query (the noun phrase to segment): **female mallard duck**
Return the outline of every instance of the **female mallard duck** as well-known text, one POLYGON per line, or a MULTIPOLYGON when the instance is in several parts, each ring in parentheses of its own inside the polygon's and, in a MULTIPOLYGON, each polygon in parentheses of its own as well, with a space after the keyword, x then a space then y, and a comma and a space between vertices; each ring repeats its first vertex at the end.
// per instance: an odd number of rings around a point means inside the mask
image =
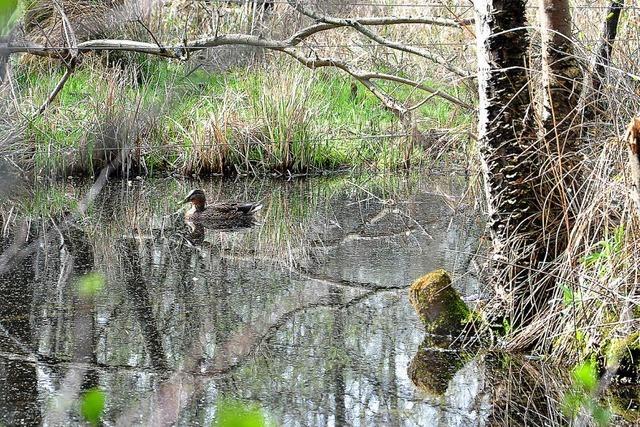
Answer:
POLYGON ((206 206, 206 200, 205 193, 199 189, 191 191, 184 200, 183 203, 192 202, 192 207, 185 213, 185 218, 189 221, 213 221, 217 222, 230 221, 234 221, 252 218, 253 214, 262 208, 262 205, 258 203, 223 203, 206 206))

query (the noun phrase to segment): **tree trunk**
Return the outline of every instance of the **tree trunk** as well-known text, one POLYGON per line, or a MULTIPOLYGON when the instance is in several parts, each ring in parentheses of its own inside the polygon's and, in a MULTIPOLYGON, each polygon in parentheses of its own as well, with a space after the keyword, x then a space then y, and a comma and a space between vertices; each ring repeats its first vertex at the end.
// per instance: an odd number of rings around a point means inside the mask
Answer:
POLYGON ((581 69, 573 54, 571 36, 571 18, 567 0, 541 0, 543 62, 542 83, 542 120, 535 121, 528 70, 532 70, 527 54, 529 46, 525 9, 526 1, 481 0, 476 2, 479 76, 479 143, 484 173, 494 251, 496 292, 506 305, 502 310, 516 334, 508 346, 512 348, 528 347, 538 338, 540 323, 554 289, 553 277, 544 273, 547 263, 555 260, 565 250, 573 220, 572 207, 578 204, 578 146, 574 128, 579 96, 581 69))
POLYGON ((478 38, 479 123, 478 127, 479 141, 490 219, 489 224, 494 246, 494 258, 500 262, 496 267, 496 291, 504 296, 510 312, 514 311, 512 292, 527 282, 531 265, 536 263, 535 247, 541 224, 534 182, 532 178, 536 176, 535 130, 530 110, 531 100, 527 70, 529 63, 528 51, 529 37, 526 29, 525 0, 505 2, 498 0, 476 1, 476 23, 478 38))
POLYGON ((640 213, 640 117, 633 117, 628 127, 625 136, 628 152, 630 179, 630 190, 637 209, 640 213))
POLYGON ((582 74, 580 66, 573 52, 571 28, 571 18, 568 0, 541 0, 541 14, 540 12, 543 57, 543 84, 544 108, 543 115, 545 132, 548 140, 554 139, 569 144, 566 148, 573 148, 573 140, 567 132, 573 123, 580 94, 580 79, 582 74))
POLYGON ((595 107, 602 111, 606 111, 606 106, 602 102, 602 94, 601 90, 607 75, 607 69, 610 64, 613 46, 617 33, 618 25, 621 12, 624 6, 624 0, 614 0, 609 7, 606 14, 602 36, 595 60, 592 78, 592 82, 595 100, 594 98, 595 107))
POLYGON ((542 145, 539 151, 540 188, 537 192, 543 205, 544 217, 543 229, 548 231, 545 244, 546 261, 551 261, 565 250, 569 233, 578 209, 581 183, 578 178, 580 161, 577 117, 582 72, 580 65, 573 52, 573 44, 571 30, 571 18, 568 0, 541 0, 542 54, 543 65, 542 80, 542 89, 543 109, 542 114, 543 132, 542 145))

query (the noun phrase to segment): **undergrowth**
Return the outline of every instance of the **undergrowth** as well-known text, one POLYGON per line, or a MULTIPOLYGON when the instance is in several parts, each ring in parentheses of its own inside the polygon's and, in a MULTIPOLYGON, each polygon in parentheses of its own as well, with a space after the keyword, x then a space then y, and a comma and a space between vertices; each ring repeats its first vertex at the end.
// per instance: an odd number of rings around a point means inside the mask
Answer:
MULTIPOLYGON (((276 61, 260 66, 220 73, 140 56, 145 69, 145 79, 139 79, 139 68, 108 68, 99 57, 89 60, 71 76, 64 89, 43 115, 29 121, 19 152, 28 146, 30 155, 27 165, 41 175, 92 175, 117 154, 127 159, 127 170, 136 173, 175 172, 186 175, 221 174, 308 173, 346 168, 386 169, 399 167, 408 139, 396 116, 383 108, 376 98, 349 78, 334 72, 305 70, 298 66, 276 61)), ((17 69, 17 81, 21 98, 22 115, 29 117, 44 101, 62 76, 64 69, 25 64, 17 69)), ((435 98, 419 108, 419 119, 435 128, 467 126, 472 118, 468 115, 435 98)), ((425 147, 419 146, 413 150, 412 163, 417 164, 424 160, 425 147)))

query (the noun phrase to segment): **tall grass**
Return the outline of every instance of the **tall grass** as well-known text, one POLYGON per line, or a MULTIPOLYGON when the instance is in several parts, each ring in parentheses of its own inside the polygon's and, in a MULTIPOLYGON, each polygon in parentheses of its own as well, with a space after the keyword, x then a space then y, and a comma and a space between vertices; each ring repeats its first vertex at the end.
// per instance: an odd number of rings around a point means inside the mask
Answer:
MULTIPOLYGON (((137 69, 109 67, 99 58, 89 60, 72 76, 54 104, 43 115, 29 122, 23 142, 31 156, 26 165, 43 175, 91 175, 117 154, 125 160, 124 173, 178 172, 187 175, 221 174, 308 173, 358 167, 381 169, 395 168, 402 163, 404 144, 403 131, 394 116, 366 91, 355 87, 349 79, 335 72, 313 72, 286 61, 272 61, 268 65, 223 73, 212 73, 199 68, 192 70, 155 59, 144 66, 151 70, 149 77, 139 82, 137 69), (400 136, 376 137, 382 133, 400 136)), ((17 81, 20 89, 22 114, 27 118, 44 101, 63 73, 62 69, 55 67, 40 68, 30 63, 18 68, 17 81)), ((419 113, 424 120, 443 122, 443 107, 424 105, 419 113)), ((468 122, 470 117, 452 111, 445 119, 454 126, 456 121, 468 122)), ((419 149, 413 154, 417 164, 425 152, 419 149)))

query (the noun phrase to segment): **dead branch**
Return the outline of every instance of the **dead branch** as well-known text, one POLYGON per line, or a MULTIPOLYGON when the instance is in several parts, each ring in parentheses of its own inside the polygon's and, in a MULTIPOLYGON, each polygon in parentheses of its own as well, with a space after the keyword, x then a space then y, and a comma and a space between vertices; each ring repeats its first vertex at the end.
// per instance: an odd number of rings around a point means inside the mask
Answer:
POLYGON ((62 89, 73 72, 75 68, 75 60, 74 60, 68 64, 65 73, 54 89, 52 91, 48 97, 38 109, 34 115, 37 116, 43 113, 53 101, 62 89))
MULTIPOLYGON (((114 50, 134 52, 159 56, 173 59, 184 60, 188 57, 187 53, 220 46, 237 45, 254 46, 287 54, 309 68, 332 67, 340 69, 359 81, 389 109, 402 119, 411 111, 382 90, 373 80, 384 80, 411 86, 432 94, 467 109, 474 109, 471 105, 436 89, 415 81, 397 76, 363 70, 343 60, 330 57, 324 58, 316 56, 312 57, 302 54, 297 48, 302 41, 319 32, 340 27, 352 27, 386 46, 419 55, 439 63, 445 62, 443 58, 425 51, 413 49, 395 42, 389 41, 363 27, 370 25, 374 26, 418 23, 459 27, 472 21, 457 21, 440 18, 419 17, 411 18, 380 17, 378 18, 359 18, 355 20, 345 20, 334 18, 327 18, 330 22, 317 23, 302 30, 285 40, 274 40, 255 35, 239 34, 216 35, 190 41, 185 41, 182 45, 164 46, 155 39, 155 43, 128 40, 104 39, 91 40, 76 44, 73 52, 84 53, 107 50, 114 50)), ((50 58, 65 58, 72 54, 70 47, 52 47, 31 43, 19 44, 9 43, 5 51, 9 54, 23 53, 50 58)), ((460 75, 468 76, 465 70, 458 69, 452 70, 448 63, 446 67, 460 75)))
MULTIPOLYGON (((604 27, 602 33, 601 39, 594 62, 593 70, 591 75, 595 98, 595 102, 601 110, 606 110, 606 106, 602 101, 602 87, 607 75, 607 69, 610 65, 613 47, 617 34, 619 21, 622 10, 624 6, 624 0, 614 0, 609 7, 604 22, 604 27)), ((589 108, 593 109, 593 105, 589 108)), ((591 111, 592 115, 595 112, 591 111)))
MULTIPOLYGON (((305 7, 303 4, 295 0, 289 0, 289 4, 300 13, 313 19, 319 22, 337 27, 351 27, 370 39, 384 46, 394 49, 417 55, 430 60, 444 67, 448 70, 462 77, 466 78, 470 77, 470 73, 463 69, 451 65, 449 61, 439 55, 424 50, 386 39, 370 29, 366 28, 366 21, 362 22, 357 18, 351 18, 347 19, 318 14, 305 7)), ((461 27, 459 22, 451 20, 454 27, 461 27)))
MULTIPOLYGON (((474 23, 474 19, 455 20, 433 17, 387 17, 363 17, 351 18, 351 21, 355 21, 364 26, 378 26, 408 24, 421 24, 450 27, 455 28, 461 28, 474 23)), ((325 22, 318 23, 300 30, 285 41, 295 46, 309 37, 320 32, 342 27, 351 26, 344 20, 342 21, 334 21, 333 23, 325 22)))
POLYGON ((35 113, 35 116, 42 114, 45 110, 51 104, 58 94, 63 88, 69 78, 74 71, 78 54, 77 43, 77 38, 63 7, 58 1, 54 1, 54 7, 61 16, 63 23, 64 38, 69 49, 70 60, 67 61, 66 56, 62 56, 62 60, 64 61, 67 68, 63 76, 51 93, 35 113))
POLYGON ((69 49, 72 62, 75 57, 77 57, 78 52, 77 49, 77 39, 75 33, 67 16, 62 5, 56 0, 54 3, 54 7, 60 15, 63 23, 62 28, 64 34, 64 38, 69 49))

